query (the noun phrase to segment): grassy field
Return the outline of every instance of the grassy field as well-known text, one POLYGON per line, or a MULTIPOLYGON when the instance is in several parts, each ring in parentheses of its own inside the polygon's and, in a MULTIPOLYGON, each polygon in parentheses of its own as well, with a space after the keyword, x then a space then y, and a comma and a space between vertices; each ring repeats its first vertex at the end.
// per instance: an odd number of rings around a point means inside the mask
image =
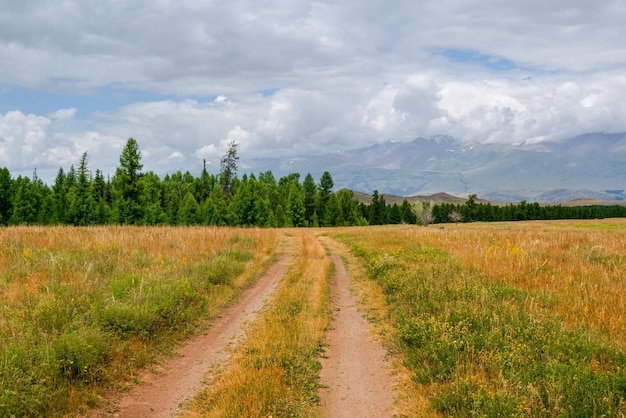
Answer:
POLYGON ((329 325, 328 282, 333 267, 315 234, 322 233, 345 244, 354 256, 343 255, 371 319, 375 323, 406 381, 400 387, 398 413, 408 416, 464 416, 577 417, 626 415, 626 219, 582 222, 539 222, 342 228, 319 230, 271 230, 220 228, 136 228, 132 227, 54 228, 25 227, 0 229, 0 416, 73 416, 95 404, 107 388, 124 386, 135 378, 140 367, 149 367, 160 354, 169 352, 180 339, 199 331, 268 265, 285 236, 293 243, 295 256, 268 309, 252 323, 246 338, 237 348, 232 362, 188 408, 187 416, 235 416, 255 411, 258 416, 308 416, 315 415, 316 383, 323 331, 329 325))
POLYGON ((166 353, 183 337, 197 331, 220 312, 247 283, 258 275, 273 255, 279 243, 279 233, 269 230, 218 228, 137 228, 131 227, 55 228, 19 227, 0 230, 0 416, 55 416, 78 413, 95 404, 105 388, 120 386, 133 379, 138 369, 150 365, 159 353, 166 353))
POLYGON ((350 246, 366 269, 369 279, 377 283, 385 296, 387 310, 384 318, 376 319, 393 325, 387 340, 390 349, 401 354, 411 379, 401 396, 403 413, 415 416, 579 416, 625 416, 626 410, 626 223, 623 219, 588 222, 540 222, 450 225, 420 228, 410 226, 348 229, 328 232, 350 246))

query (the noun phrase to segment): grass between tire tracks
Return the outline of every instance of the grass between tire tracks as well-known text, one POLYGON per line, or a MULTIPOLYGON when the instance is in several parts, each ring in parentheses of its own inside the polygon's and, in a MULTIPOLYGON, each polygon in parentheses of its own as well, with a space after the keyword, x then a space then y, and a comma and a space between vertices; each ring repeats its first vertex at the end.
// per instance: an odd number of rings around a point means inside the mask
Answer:
POLYGON ((320 364, 318 359, 321 352, 324 333, 330 323, 328 275, 333 271, 323 248, 311 231, 292 230, 293 239, 298 241, 294 250, 295 256, 290 268, 271 297, 266 307, 252 323, 246 333, 245 339, 237 346, 234 356, 225 369, 219 373, 209 387, 198 395, 180 416, 185 417, 228 417, 313 416, 318 399, 317 393, 320 364))
MULTIPOLYGON (((429 400, 428 414, 451 416, 534 416, 557 417, 624 416, 626 412, 626 360, 624 306, 626 259, 624 255, 625 228, 594 227, 590 222, 582 229, 577 224, 517 223, 509 224, 447 226, 443 228, 391 227, 337 230, 329 234, 343 240, 361 260, 369 276, 384 292, 388 308, 386 321, 393 326, 393 349, 401 353, 418 391, 410 395, 414 399, 421 398, 429 400)), ((406 415, 424 416, 426 411, 415 408, 406 415)))

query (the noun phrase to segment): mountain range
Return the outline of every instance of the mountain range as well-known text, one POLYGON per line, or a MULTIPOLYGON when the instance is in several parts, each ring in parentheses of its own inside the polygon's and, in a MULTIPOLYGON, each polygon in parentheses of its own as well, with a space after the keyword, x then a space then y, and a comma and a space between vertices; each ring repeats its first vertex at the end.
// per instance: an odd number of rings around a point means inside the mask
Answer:
POLYGON ((366 147, 320 155, 303 155, 295 157, 258 158, 241 162, 241 170, 256 173, 270 169, 277 177, 291 173, 311 173, 317 180, 326 170, 332 174, 336 189, 345 188, 369 194, 375 191, 402 196, 428 195, 442 192, 461 197, 476 194, 481 198, 496 202, 517 202, 523 200, 549 203, 583 198, 601 200, 626 200, 626 133, 591 133, 555 142, 545 142, 506 144, 468 142, 449 136, 418 137, 411 141, 391 141, 366 147))

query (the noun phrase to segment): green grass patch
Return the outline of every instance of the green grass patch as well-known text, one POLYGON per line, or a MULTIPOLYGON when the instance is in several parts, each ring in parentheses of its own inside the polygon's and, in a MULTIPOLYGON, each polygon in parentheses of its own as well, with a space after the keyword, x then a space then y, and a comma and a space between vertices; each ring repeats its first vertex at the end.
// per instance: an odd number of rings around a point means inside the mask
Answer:
MULTIPOLYGON (((4 263, 0 281, 0 417, 62 416, 86 412, 87 408, 94 405, 105 387, 113 386, 153 360, 158 352, 167 352, 174 343, 206 323, 207 317, 217 314, 236 294, 245 283, 235 285, 235 279, 245 272, 257 255, 253 251, 256 238, 243 236, 228 240, 214 252, 190 261, 185 253, 167 252, 171 246, 166 243, 154 252, 121 246, 115 242, 96 245, 93 240, 74 245, 70 239, 67 245, 54 248, 38 247, 18 239, 5 241, 0 247, 0 262, 4 263)), ((184 239, 176 244, 184 249, 184 239)), ((149 230, 137 229, 138 234, 149 230)))
POLYGON ((402 353, 415 379, 429 396, 433 410, 447 416, 569 416, 578 417, 601 416, 623 416, 626 412, 626 352, 623 347, 608 343, 600 332, 581 327, 574 329, 566 326, 562 317, 552 310, 558 296, 543 290, 523 290, 487 277, 480 271, 461 266, 441 250, 427 247, 407 238, 405 233, 395 234, 389 230, 373 230, 368 234, 345 233, 337 236, 351 247, 367 268, 370 279, 382 286, 390 311, 390 319, 397 329, 397 347, 402 353))

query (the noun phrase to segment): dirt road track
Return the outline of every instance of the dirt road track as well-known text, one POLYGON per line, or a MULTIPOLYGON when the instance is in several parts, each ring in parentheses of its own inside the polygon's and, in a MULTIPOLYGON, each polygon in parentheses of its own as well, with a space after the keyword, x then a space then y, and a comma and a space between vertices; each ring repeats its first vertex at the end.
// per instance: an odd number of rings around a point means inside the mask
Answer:
POLYGON ((161 364, 157 373, 147 373, 139 384, 126 393, 112 406, 107 407, 108 412, 96 412, 91 416, 104 417, 136 418, 143 417, 171 417, 176 414, 181 403, 193 395, 201 389, 208 370, 216 367, 228 358, 228 347, 243 335, 243 325, 254 317, 255 313, 262 308, 265 301, 269 296, 286 270, 290 255, 285 253, 280 253, 278 259, 254 285, 244 291, 238 301, 213 322, 206 333, 192 338, 179 350, 178 355, 161 364))
MULTIPOLYGON (((228 359, 230 346, 243 336, 245 323, 251 320, 273 291, 286 270, 294 250, 292 246, 285 245, 277 260, 254 285, 242 293, 239 301, 225 311, 213 323, 205 334, 192 338, 179 351, 179 355, 163 362, 155 373, 145 373, 140 383, 104 409, 92 412, 91 417, 117 417, 124 418, 147 417, 173 417, 178 413, 181 403, 201 390, 207 379, 207 371, 216 369, 228 359)), ((326 339, 328 346, 323 359, 319 382, 325 387, 320 392, 321 400, 320 415, 324 417, 393 417, 393 382, 388 372, 385 349, 370 339, 369 325, 355 307, 355 297, 349 290, 349 277, 340 254, 338 243, 323 237, 322 242, 332 249, 331 259, 335 266, 335 273, 331 281, 331 307, 334 313, 333 328, 327 332, 326 339)))
POLYGON ((327 332, 327 342, 329 346, 326 352, 326 358, 321 359, 322 366, 320 383, 326 387, 320 393, 322 404, 321 412, 324 417, 393 417, 393 383, 388 371, 386 359, 387 351, 370 338, 369 324, 357 310, 355 306, 355 296, 349 291, 349 278, 342 260, 334 251, 330 258, 335 266, 335 274, 331 283, 331 304, 335 313, 333 328, 327 332))

